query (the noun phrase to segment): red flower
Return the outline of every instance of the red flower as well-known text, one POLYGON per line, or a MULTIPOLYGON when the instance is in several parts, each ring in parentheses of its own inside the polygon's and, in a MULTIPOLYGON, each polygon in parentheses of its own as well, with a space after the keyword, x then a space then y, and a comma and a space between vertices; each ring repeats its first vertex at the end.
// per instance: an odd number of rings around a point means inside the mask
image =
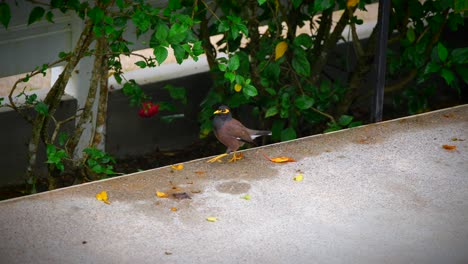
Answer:
POLYGON ((151 102, 143 102, 142 104, 142 108, 138 111, 138 115, 141 117, 147 118, 153 116, 158 113, 159 109, 159 104, 154 104, 151 102))

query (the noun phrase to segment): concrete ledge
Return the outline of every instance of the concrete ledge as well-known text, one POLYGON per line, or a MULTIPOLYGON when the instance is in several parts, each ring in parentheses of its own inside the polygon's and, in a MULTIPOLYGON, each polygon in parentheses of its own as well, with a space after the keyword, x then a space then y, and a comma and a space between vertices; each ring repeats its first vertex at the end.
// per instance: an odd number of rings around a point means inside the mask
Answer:
POLYGON ((293 141, 245 151, 245 159, 235 163, 208 164, 204 159, 186 163, 183 170, 175 171, 166 167, 46 193, 0 202, 0 263, 270 263, 468 263, 468 223, 468 105, 444 110, 329 134, 309 137, 293 141), (295 163, 275 164, 263 158, 262 152, 272 157, 286 155, 296 159, 295 163), (168 193, 186 192, 192 199, 156 198, 156 190, 168 193), (95 195, 104 190, 109 193, 110 206, 95 199, 95 195), (292 180, 299 173, 304 174, 304 180, 299 182, 292 180), (456 150, 445 150, 442 145, 456 145, 456 150), (217 216, 218 222, 207 222, 206 217, 217 216), (241 199, 246 194, 250 194, 251 200, 241 199))

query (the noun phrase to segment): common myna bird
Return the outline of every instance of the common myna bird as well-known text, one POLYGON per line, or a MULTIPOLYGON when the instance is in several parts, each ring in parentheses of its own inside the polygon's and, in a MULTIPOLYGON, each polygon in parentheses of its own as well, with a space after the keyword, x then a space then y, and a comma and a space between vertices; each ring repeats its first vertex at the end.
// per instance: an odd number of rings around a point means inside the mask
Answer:
POLYGON ((256 137, 267 135, 271 135, 271 131, 254 130, 247 128, 240 122, 232 117, 229 107, 222 105, 214 112, 215 116, 213 120, 213 127, 214 133, 217 139, 227 147, 227 152, 209 160, 208 162, 214 162, 225 156, 229 155, 232 152, 234 152, 231 160, 228 161, 232 162, 241 159, 241 156, 236 156, 236 151, 245 143, 250 143, 255 145, 253 139, 258 138, 256 137))

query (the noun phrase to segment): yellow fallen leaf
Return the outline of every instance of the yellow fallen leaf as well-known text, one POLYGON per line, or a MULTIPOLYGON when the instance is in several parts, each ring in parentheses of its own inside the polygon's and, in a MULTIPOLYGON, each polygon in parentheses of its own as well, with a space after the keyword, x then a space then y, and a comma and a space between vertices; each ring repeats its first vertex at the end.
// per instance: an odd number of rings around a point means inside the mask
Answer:
POLYGON ((236 83, 234 87, 234 89, 236 92, 240 92, 242 89, 242 85, 241 85, 237 83, 236 83))
POLYGON ((284 157, 278 157, 269 159, 273 162, 278 163, 291 162, 295 162, 295 160, 291 158, 283 156, 284 157))
POLYGON ((250 200, 251 198, 252 197, 248 194, 245 195, 240 198, 247 200, 250 200))
POLYGON ((218 220, 217 217, 207 217, 206 220, 210 222, 216 222, 218 220))
POLYGON ((279 59, 284 55, 288 48, 288 46, 287 42, 283 41, 277 44, 275 48, 275 61, 279 59))
POLYGON ((293 179, 295 181, 302 181, 303 179, 303 175, 301 174, 296 175, 293 179))
POLYGON ((174 170, 181 170, 185 167, 184 166, 183 164, 175 164, 177 165, 173 165, 170 167, 174 170))
POLYGON ((167 198, 168 196, 166 193, 157 191, 156 194, 157 197, 162 198, 167 198))
POLYGON ((172 211, 176 211, 179 210, 175 207, 172 207, 171 210, 172 211))
POLYGON ((349 7, 353 7, 357 5, 359 2, 359 0, 349 0, 347 1, 347 5, 348 9, 349 7))
POLYGON ((106 191, 103 191, 97 194, 96 195, 96 199, 100 201, 102 201, 107 204, 111 204, 110 203, 108 200, 108 196, 106 191))

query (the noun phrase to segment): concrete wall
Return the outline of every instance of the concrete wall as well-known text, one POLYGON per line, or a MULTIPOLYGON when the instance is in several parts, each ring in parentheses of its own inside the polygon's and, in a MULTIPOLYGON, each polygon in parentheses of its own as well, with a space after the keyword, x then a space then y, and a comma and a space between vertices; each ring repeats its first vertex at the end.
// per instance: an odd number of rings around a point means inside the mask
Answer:
MULTIPOLYGON (((28 163, 28 143, 31 136, 31 125, 27 122, 16 112, 2 107, 0 110, 0 166, 1 170, 0 175, 0 186, 25 183, 25 170, 28 163)), ((56 120, 62 120, 76 113, 77 105, 76 99, 66 96, 57 109, 55 116, 56 120)), ((45 176, 45 162, 46 160, 44 147, 41 143, 38 154, 37 161, 39 173, 45 176)), ((63 126, 62 132, 71 132, 74 126, 74 122, 70 122, 63 126)))
MULTIPOLYGON (((158 116, 172 114, 162 110, 158 115, 148 118, 142 118, 137 113, 139 108, 130 106, 127 97, 123 95, 122 90, 115 90, 109 94, 106 147, 107 152, 117 158, 144 154, 157 149, 168 150, 181 149, 191 144, 199 138, 199 126, 197 120, 197 115, 200 109, 200 104, 211 86, 212 82, 208 73, 201 73, 180 78, 142 86, 146 94, 152 97, 153 101, 171 101, 169 94, 163 87, 168 84, 185 87, 189 99, 186 105, 178 104, 177 114, 184 114, 184 118, 177 119, 170 123, 163 122, 158 116)), ((0 110, 0 168, 2 168, 0 176, 0 186, 24 183, 25 179, 24 173, 27 163, 27 147, 31 134, 31 125, 15 112, 9 109, 4 108, 0 110)), ((77 100, 67 96, 60 106, 56 113, 57 120, 61 120, 75 114, 77 107, 77 100)), ((44 146, 41 145, 38 158, 38 167, 41 175, 46 176, 44 146)), ((72 131, 74 123, 70 122, 64 127, 64 131, 72 131)))
POLYGON ((142 118, 137 114, 138 108, 129 106, 128 98, 119 90, 110 93, 108 108, 106 151, 115 157, 119 158, 147 153, 156 149, 169 150, 180 149, 191 144, 199 138, 199 125, 197 121, 197 116, 200 109, 200 104, 211 87, 212 82, 208 73, 198 74, 142 86, 143 90, 155 101, 172 101, 167 91, 162 88, 167 84, 184 87, 186 88, 188 100, 187 105, 178 104, 178 110, 175 114, 184 114, 184 118, 174 120, 170 123, 164 122, 157 117, 161 115, 174 114, 163 111, 150 118, 142 118))

